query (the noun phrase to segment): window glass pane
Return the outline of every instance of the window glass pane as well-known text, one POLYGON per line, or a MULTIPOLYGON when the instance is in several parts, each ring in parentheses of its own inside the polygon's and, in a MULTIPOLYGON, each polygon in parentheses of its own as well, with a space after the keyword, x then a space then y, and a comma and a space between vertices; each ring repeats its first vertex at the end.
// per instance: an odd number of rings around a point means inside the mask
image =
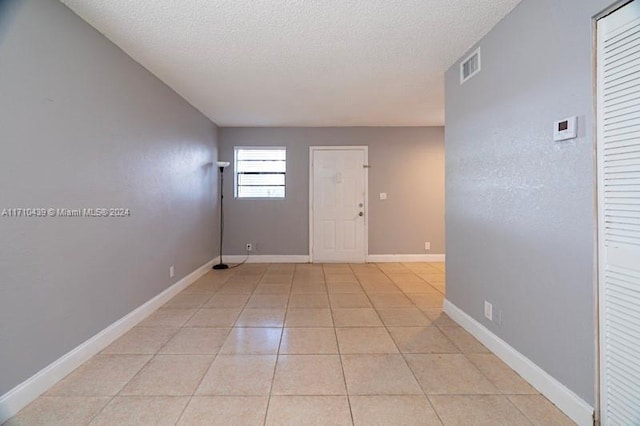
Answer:
POLYGON ((282 161, 286 160, 286 150, 282 149, 241 149, 237 149, 237 160, 241 161, 244 160, 278 160, 282 161))
POLYGON ((285 185, 285 174, 238 174, 238 185, 248 185, 257 186, 255 185, 272 186, 285 185))
POLYGON ((282 161, 240 161, 240 160, 236 162, 236 172, 286 172, 286 162, 282 161))
POLYGON ((285 198, 286 162, 286 149, 280 148, 236 148, 235 151, 235 195, 239 198, 285 198))
POLYGON ((276 198, 284 198, 285 194, 285 188, 282 186, 238 186, 238 197, 241 198, 247 197, 248 198, 268 198, 272 197, 276 198))

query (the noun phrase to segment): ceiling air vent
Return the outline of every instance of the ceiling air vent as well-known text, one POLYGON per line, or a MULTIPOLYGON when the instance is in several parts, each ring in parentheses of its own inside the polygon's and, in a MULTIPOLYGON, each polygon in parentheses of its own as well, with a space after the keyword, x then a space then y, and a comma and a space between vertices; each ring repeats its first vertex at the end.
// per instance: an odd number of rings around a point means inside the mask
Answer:
POLYGON ((460 64, 460 83, 461 85, 481 71, 481 53, 480 48, 478 48, 460 64))

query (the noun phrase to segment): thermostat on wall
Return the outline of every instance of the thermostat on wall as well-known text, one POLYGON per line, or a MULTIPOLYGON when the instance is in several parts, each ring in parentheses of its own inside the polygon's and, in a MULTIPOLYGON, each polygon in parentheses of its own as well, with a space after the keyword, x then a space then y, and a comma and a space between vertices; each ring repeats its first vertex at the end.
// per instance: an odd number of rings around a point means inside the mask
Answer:
POLYGON ((577 138, 577 117, 573 116, 556 122, 554 124, 554 141, 560 141, 577 138))

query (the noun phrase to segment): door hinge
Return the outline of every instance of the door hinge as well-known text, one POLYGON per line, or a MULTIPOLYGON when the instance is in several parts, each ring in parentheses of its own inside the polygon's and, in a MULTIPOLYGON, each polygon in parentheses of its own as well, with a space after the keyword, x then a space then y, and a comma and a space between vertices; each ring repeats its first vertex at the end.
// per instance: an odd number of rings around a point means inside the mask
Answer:
POLYGON ((363 168, 367 169, 370 168, 370 165, 363 165, 363 168))

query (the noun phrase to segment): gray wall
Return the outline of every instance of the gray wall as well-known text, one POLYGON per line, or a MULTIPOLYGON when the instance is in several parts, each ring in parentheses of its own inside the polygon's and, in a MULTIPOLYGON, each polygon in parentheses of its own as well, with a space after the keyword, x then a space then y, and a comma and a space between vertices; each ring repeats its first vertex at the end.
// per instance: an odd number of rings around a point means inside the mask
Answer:
POLYGON ((592 16, 610 4, 609 0, 525 0, 479 43, 482 50, 482 72, 460 87, 457 62, 446 74, 446 145, 447 298, 588 402, 593 405, 596 361, 594 279, 595 188, 593 114, 592 16), (579 117, 579 136, 576 140, 557 143, 552 141, 553 122, 574 115, 579 117), (495 310, 502 311, 503 322, 500 326, 483 319, 483 300, 492 302, 495 310))
POLYGON ((244 254, 246 242, 256 244, 256 255, 309 255, 309 147, 325 145, 367 145, 369 149, 369 254, 444 254, 444 168, 443 127, 381 128, 367 127, 363 128, 220 128, 220 155, 222 159, 233 162, 233 146, 287 146, 287 184, 285 200, 238 200, 233 198, 233 171, 228 169, 225 176, 225 209, 226 221, 224 249, 225 254, 244 254), (379 200, 379 192, 387 192, 388 200, 379 200), (423 245, 427 241, 431 242, 431 250, 426 252, 423 245))
POLYGON ((214 257, 216 253, 216 176, 209 163, 216 160, 216 126, 59 2, 33 0, 24 2, 3 2, 0 44, 0 209, 24 207, 130 207, 131 218, 0 218, 0 395, 7 391, 214 257), (174 264, 177 277, 169 279, 168 268, 174 264))

